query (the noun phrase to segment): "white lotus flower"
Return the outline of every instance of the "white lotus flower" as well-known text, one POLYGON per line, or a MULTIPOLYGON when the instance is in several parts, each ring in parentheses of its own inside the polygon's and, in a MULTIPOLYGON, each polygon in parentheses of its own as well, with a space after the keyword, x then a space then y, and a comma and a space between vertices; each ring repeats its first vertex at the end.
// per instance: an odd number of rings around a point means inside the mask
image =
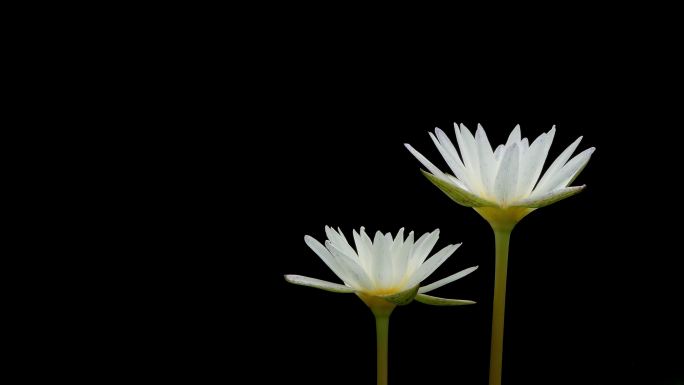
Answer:
POLYGON ((527 138, 521 139, 520 126, 516 126, 509 136, 507 142, 493 150, 481 125, 479 125, 474 137, 465 126, 454 124, 456 137, 460 154, 445 133, 438 128, 430 136, 438 150, 452 171, 453 175, 442 172, 421 154, 408 144, 404 146, 428 169, 429 173, 423 171, 426 177, 457 203, 469 207, 473 207, 490 222, 503 219, 517 221, 532 211, 573 195, 581 191, 585 186, 568 187, 584 168, 595 148, 590 148, 569 159, 583 137, 578 138, 555 159, 542 176, 542 169, 555 134, 555 126, 547 133, 542 134, 530 144, 527 138))
POLYGON ((477 266, 469 268, 420 288, 420 283, 435 271, 461 244, 448 245, 431 257, 426 258, 438 240, 439 230, 427 233, 414 242, 414 231, 404 239, 404 228, 399 231, 394 239, 390 233, 384 234, 378 231, 372 241, 361 226, 360 233, 352 232, 356 249, 350 245, 341 230, 336 231, 326 226, 325 230, 328 238, 325 242, 325 246, 310 236, 305 236, 305 242, 344 283, 340 284, 297 275, 285 275, 286 280, 291 283, 342 293, 356 293, 371 307, 380 299, 395 305, 403 305, 411 302, 414 298, 420 302, 437 305, 462 305, 475 303, 472 301, 448 299, 429 296, 424 294, 466 276, 475 270, 477 266))

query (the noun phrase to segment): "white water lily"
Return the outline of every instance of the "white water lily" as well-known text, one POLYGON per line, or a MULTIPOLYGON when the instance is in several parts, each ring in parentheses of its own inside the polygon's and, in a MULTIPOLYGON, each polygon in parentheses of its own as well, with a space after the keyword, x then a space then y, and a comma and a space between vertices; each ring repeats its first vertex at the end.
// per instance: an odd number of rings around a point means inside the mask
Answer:
POLYGON ((410 232, 405 240, 403 227, 394 238, 390 233, 383 234, 378 231, 372 241, 362 226, 359 233, 353 230, 353 237, 356 248, 352 247, 340 229, 336 230, 326 226, 327 239, 324 245, 309 236, 305 236, 305 242, 345 284, 340 284, 298 275, 285 275, 286 280, 291 283, 342 293, 357 293, 371 308, 380 299, 395 305, 404 305, 415 299, 420 302, 437 305, 462 305, 475 303, 473 301, 448 299, 429 296, 425 294, 465 276, 476 270, 476 265, 428 285, 420 287, 420 283, 435 271, 462 244, 448 245, 431 257, 427 258, 439 238, 439 230, 424 234, 414 242, 414 232, 410 232))
POLYGON ((543 207, 580 192, 585 186, 568 187, 585 167, 595 149, 591 147, 570 159, 583 137, 578 138, 555 159, 542 176, 542 170, 555 134, 555 125, 549 132, 541 134, 531 145, 526 137, 521 139, 520 126, 516 126, 509 136, 507 142, 493 150, 483 128, 479 125, 474 137, 463 124, 454 125, 459 150, 458 151, 446 134, 438 128, 429 135, 454 175, 444 173, 410 145, 404 145, 430 172, 421 170, 426 177, 453 200, 462 205, 473 208, 490 223, 495 235, 495 278, 492 319, 492 334, 490 354, 490 385, 500 385, 502 372, 504 316, 509 243, 512 230, 522 218, 537 208, 543 207))
POLYGON ((490 222, 498 220, 503 216, 516 222, 533 210, 551 204, 580 192, 585 186, 568 187, 584 168, 596 148, 592 147, 569 159, 580 143, 582 136, 564 150, 550 165, 542 177, 542 169, 555 134, 555 126, 548 132, 542 134, 530 144, 527 138, 521 138, 520 125, 516 126, 509 136, 507 142, 493 150, 483 128, 479 125, 474 137, 464 124, 454 126, 459 152, 445 133, 437 127, 430 137, 448 165, 453 174, 444 173, 409 144, 405 144, 408 150, 428 169, 429 173, 423 171, 426 177, 457 203, 469 207, 473 207, 490 222))

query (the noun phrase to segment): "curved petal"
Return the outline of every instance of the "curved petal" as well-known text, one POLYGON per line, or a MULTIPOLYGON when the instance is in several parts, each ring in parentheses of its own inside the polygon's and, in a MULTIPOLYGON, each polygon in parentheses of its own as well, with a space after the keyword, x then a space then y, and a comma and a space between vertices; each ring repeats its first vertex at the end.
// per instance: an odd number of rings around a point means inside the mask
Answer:
POLYGON ((344 281, 350 285, 354 286, 358 289, 364 288, 369 289, 373 287, 372 280, 359 264, 357 259, 355 259, 343 253, 334 245, 328 241, 326 241, 326 247, 334 257, 336 262, 344 271, 346 275, 344 281))
POLYGON ((409 280, 407 285, 410 286, 417 285, 430 275, 458 249, 461 245, 461 243, 454 245, 448 245, 431 257, 415 271, 409 280))
POLYGON ((546 184, 549 178, 553 176, 560 168, 562 168, 575 150, 577 148, 583 137, 581 136, 577 139, 562 152, 550 165, 536 185, 532 193, 533 197, 536 194, 543 194, 548 192, 548 188, 546 184))
POLYGON ((451 156, 454 163, 454 167, 450 165, 455 176, 461 180, 465 185, 469 186, 470 182, 468 179, 468 174, 462 161, 454 145, 445 133, 440 129, 436 127, 435 132, 438 139, 442 146, 451 156))
POLYGON ((433 174, 437 175, 441 177, 445 177, 444 176, 443 172, 433 164, 426 158, 409 144, 405 142, 405 146, 414 157, 433 174))
POLYGON ((431 296, 423 294, 418 294, 415 298, 416 301, 426 304, 430 305, 443 306, 451 306, 468 305, 475 304, 475 301, 454 299, 450 299, 438 297, 431 296))
POLYGON ((468 268, 454 274, 443 279, 437 281, 431 284, 421 287, 418 292, 421 294, 429 292, 459 279, 471 273, 476 270, 477 270, 478 266, 474 266, 469 268, 468 268))
POLYGON ((306 235, 304 238, 306 243, 319 257, 340 279, 346 282, 346 275, 344 270, 338 263, 333 255, 319 242, 314 238, 310 236, 306 235))
POLYGON ((409 256, 407 270, 409 274, 415 271, 425 260, 434 247, 438 240, 440 231, 437 229, 432 232, 424 234, 416 243, 409 256))
POLYGON ((325 231, 328 238, 334 245, 344 253, 350 256, 357 257, 357 255, 355 251, 348 242, 340 230, 339 232, 328 226, 326 226, 325 231))
POLYGON ((521 160, 520 171, 520 175, 518 183, 518 195, 523 196, 528 196, 531 192, 534 186, 540 177, 542 169, 555 134, 555 126, 547 133, 541 134, 531 145, 529 150, 521 160))
POLYGON ((515 127, 511 132, 509 136, 505 145, 507 147, 514 144, 515 143, 519 142, 521 139, 521 133, 520 126, 519 124, 515 126, 515 127))
POLYGON ((595 149, 596 148, 592 147, 587 149, 574 157, 566 164, 547 179, 542 186, 540 182, 540 191, 536 191, 532 196, 536 197, 547 192, 555 190, 559 188, 565 187, 578 176, 588 162, 595 149))
POLYGON ((332 292, 343 293, 352 293, 356 291, 350 287, 322 280, 299 275, 285 275, 285 280, 288 282, 293 284, 311 287, 332 292))
MULTIPOLYGON (((435 146, 438 150, 456 177, 462 181, 461 183, 467 181, 466 171, 460 159, 458 159, 458 154, 454 152, 457 150, 448 150, 443 146, 440 140, 437 139, 434 134, 430 133, 429 134, 435 146)), ((438 133, 442 130, 437 129, 438 133)))

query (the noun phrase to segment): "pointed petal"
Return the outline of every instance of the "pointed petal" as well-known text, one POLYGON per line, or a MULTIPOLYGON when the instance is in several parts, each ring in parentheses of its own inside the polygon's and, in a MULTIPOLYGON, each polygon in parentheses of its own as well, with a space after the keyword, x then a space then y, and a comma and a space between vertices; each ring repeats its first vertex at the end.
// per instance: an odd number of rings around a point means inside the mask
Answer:
POLYGON ((476 270, 477 270, 478 266, 474 266, 469 268, 468 268, 454 274, 443 279, 437 281, 431 284, 424 286, 419 289, 419 293, 423 294, 431 291, 462 278, 476 270))
POLYGON ((450 299, 431 296, 424 294, 418 294, 415 298, 416 301, 426 304, 430 305, 443 306, 447 306, 470 305, 475 304, 476 302, 468 300, 450 299))
POLYGON ((478 124, 478 128, 475 137, 478 147, 480 173, 485 191, 492 191, 494 183, 494 179, 496 175, 498 167, 498 163, 495 158, 492 149, 485 132, 481 125, 478 124))
POLYGON ((520 173, 518 185, 518 195, 525 197, 530 194, 540 175, 552 141, 555 134, 555 127, 550 130, 548 134, 542 134, 533 142, 528 151, 522 159, 520 167, 520 173))
MULTIPOLYGON (((468 130, 465 126, 461 124, 459 128, 458 124, 454 124, 454 130, 461 155, 465 167, 468 185, 471 189, 480 189, 481 185, 481 180, 479 174, 479 167, 477 167, 477 150, 476 146, 470 146, 470 142, 466 138, 464 133, 468 130)), ((468 135, 472 136, 468 131, 468 135)))
POLYGON ((424 176, 428 178, 431 182, 454 201, 459 204, 468 207, 496 206, 496 204, 461 188, 450 182, 440 178, 423 170, 421 170, 424 176))
POLYGON ((414 247, 411 251, 409 258, 407 270, 409 274, 415 271, 425 260, 435 245, 438 240, 439 236, 439 229, 436 229, 434 232, 428 233, 421 237, 414 247))
MULTIPOLYGON (((483 185, 479 162, 478 145, 474 137, 465 125, 461 124, 460 127, 461 140, 467 148, 466 155, 464 155, 464 163, 465 161, 465 156, 467 155, 469 161, 465 163, 468 170, 469 181, 472 181, 472 185, 480 189, 483 189, 483 185)), ((459 143, 459 147, 464 153, 465 149, 459 143)))
POLYGON ((529 142, 527 138, 523 138, 520 142, 519 144, 520 148, 520 152, 519 152, 521 155, 526 153, 529 149, 529 142))
POLYGON ((455 245, 448 245, 428 259, 412 275, 407 285, 410 286, 417 285, 430 275, 456 251, 461 245, 460 243, 455 245))
POLYGON ((447 163, 450 168, 456 177, 460 179, 465 181, 467 178, 465 169, 460 160, 460 158, 457 162, 454 158, 454 154, 457 158, 459 156, 454 153, 453 155, 445 149, 438 139, 430 132, 430 136, 438 150, 447 163))
POLYGON ((410 253, 414 246, 414 233, 412 230, 401 247, 397 252, 398 253, 395 259, 395 267, 397 274, 397 279, 402 278, 405 274, 407 270, 410 253))
POLYGON ((304 237, 305 242, 319 257, 340 279, 347 283, 346 277, 347 275, 343 268, 339 265, 333 255, 319 242, 314 238, 308 235, 304 237))
POLYGON ((571 187, 561 188, 549 193, 540 196, 535 198, 530 198, 517 202, 516 202, 515 206, 525 207, 532 208, 540 208, 551 204, 561 200, 567 198, 580 192, 585 188, 585 184, 581 186, 575 186, 571 187))
POLYGON ((437 175, 444 178, 444 173, 435 166, 426 158, 416 150, 409 144, 405 143, 405 147, 420 161, 422 165, 426 167, 432 174, 437 175))
POLYGON ((566 187, 570 182, 576 178, 586 165, 595 149, 594 146, 577 155, 553 175, 551 176, 545 181, 544 190, 535 191, 535 195, 530 196, 536 198, 549 191, 553 191, 559 188, 566 187))
POLYGON ((345 278, 344 282, 358 290, 372 288, 373 284, 372 279, 360 265, 357 260, 343 253, 334 245, 328 241, 326 241, 326 247, 334 257, 337 264, 345 271, 345 278))
POLYGON ((341 251, 350 256, 357 257, 355 250, 350 246, 345 237, 336 231, 330 227, 326 225, 325 229, 328 240, 329 240, 338 247, 341 251))
POLYGON ((393 279, 392 277, 393 282, 397 282, 403 277, 406 270, 407 263, 407 259, 406 257, 408 253, 404 252, 404 245, 403 236, 404 228, 401 228, 397 234, 392 244, 391 248, 390 253, 392 259, 393 275, 392 273, 393 279))
POLYGON ((505 146, 503 145, 499 145, 496 149, 494 153, 494 156, 497 162, 497 164, 499 163, 503 154, 505 146))
POLYGON ((510 134, 506 143, 506 147, 508 147, 515 143, 519 142, 521 139, 521 133, 520 126, 519 124, 515 126, 515 127, 510 134))
POLYGON ((465 168, 465 167, 453 143, 449 138, 440 128, 436 128, 435 131, 437 137, 440 142, 445 150, 447 150, 449 154, 451 154, 456 162, 461 168, 465 168))
POLYGON ((332 292, 343 293, 352 293, 356 291, 350 287, 322 280, 299 275, 285 275, 285 280, 290 283, 305 286, 312 287, 332 292))
POLYGON ((392 263, 392 259, 389 254, 389 249, 391 244, 387 245, 387 238, 379 231, 377 231, 373 243, 373 252, 371 268, 372 276, 373 281, 380 287, 387 287, 391 282, 393 270, 392 263))
POLYGON ((506 147, 496 178, 493 192, 498 203, 506 204, 510 200, 513 198, 517 191, 517 187, 519 154, 519 147, 517 143, 509 147, 506 147))
POLYGON ((360 227, 360 233, 357 233, 354 229, 353 235, 356 247, 357 254, 359 259, 359 263, 365 271, 369 271, 372 258, 372 245, 369 238, 365 233, 365 227, 360 227))
POLYGON ((543 194, 548 192, 547 181, 560 169, 565 165, 567 161, 578 146, 581 141, 583 137, 581 136, 576 140, 563 151, 551 164, 537 184, 533 191, 532 196, 536 194, 543 194))

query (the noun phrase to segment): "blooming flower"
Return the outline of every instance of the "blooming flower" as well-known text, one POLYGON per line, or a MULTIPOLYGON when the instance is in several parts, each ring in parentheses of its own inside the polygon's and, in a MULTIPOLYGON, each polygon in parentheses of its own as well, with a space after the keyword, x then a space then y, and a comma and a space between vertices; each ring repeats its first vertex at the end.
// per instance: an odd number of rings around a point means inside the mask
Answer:
POLYGON ((359 233, 353 230, 353 237, 356 248, 354 249, 347 240, 341 230, 336 231, 326 226, 325 230, 328 238, 325 242, 325 246, 310 236, 305 236, 305 242, 344 283, 345 285, 297 275, 285 275, 286 280, 291 283, 342 293, 355 293, 371 307, 379 300, 384 300, 395 305, 404 305, 415 299, 420 302, 437 305, 462 305, 475 303, 471 301, 450 299, 429 296, 425 294, 465 276, 476 270, 477 266, 469 268, 425 286, 419 284, 430 275, 459 248, 460 244, 446 246, 430 258, 428 256, 438 240, 439 230, 427 233, 414 241, 414 232, 410 232, 404 240, 404 228, 399 231, 394 239, 390 233, 383 234, 378 231, 372 241, 362 226, 359 233))
POLYGON ((493 150, 482 127, 479 125, 474 137, 463 124, 455 126, 455 132, 460 154, 445 133, 438 128, 429 135, 454 175, 444 173, 411 146, 405 143, 407 148, 430 172, 421 170, 426 177, 453 200, 462 205, 473 208, 490 223, 495 235, 495 278, 492 319, 492 334, 490 354, 490 385, 501 385, 505 299, 509 244, 511 233, 518 221, 537 208, 543 207, 580 192, 585 186, 568 187, 585 167, 595 149, 591 147, 570 159, 582 138, 578 138, 555 159, 542 176, 542 169, 555 134, 555 127, 540 136, 530 144, 527 138, 521 139, 519 124, 511 133, 506 143, 493 150))
POLYGON ((424 171, 425 176, 452 199, 462 205, 474 208, 489 221, 518 221, 534 209, 546 206, 580 192, 585 186, 568 187, 584 168, 595 148, 590 148, 570 159, 582 138, 580 137, 563 151, 551 164, 542 177, 542 169, 555 134, 555 126, 548 132, 542 134, 530 144, 527 138, 522 139, 519 125, 511 132, 506 143, 493 150, 483 128, 479 125, 474 137, 463 124, 459 126, 454 124, 455 132, 460 154, 446 134, 438 128, 430 136, 438 150, 452 171, 453 175, 442 172, 421 154, 408 144, 404 146, 428 169, 429 173, 424 171))

